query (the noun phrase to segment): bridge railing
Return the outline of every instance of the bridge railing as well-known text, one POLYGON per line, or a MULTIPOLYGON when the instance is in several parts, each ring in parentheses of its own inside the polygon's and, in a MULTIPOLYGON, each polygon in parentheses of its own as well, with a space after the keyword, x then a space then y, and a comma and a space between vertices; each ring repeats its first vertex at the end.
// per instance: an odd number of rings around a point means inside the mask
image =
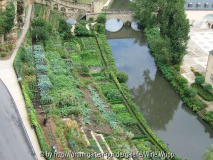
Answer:
POLYGON ((132 11, 131 10, 127 10, 113 9, 102 9, 102 12, 105 13, 118 13, 129 14, 127 13, 132 14, 132 11))

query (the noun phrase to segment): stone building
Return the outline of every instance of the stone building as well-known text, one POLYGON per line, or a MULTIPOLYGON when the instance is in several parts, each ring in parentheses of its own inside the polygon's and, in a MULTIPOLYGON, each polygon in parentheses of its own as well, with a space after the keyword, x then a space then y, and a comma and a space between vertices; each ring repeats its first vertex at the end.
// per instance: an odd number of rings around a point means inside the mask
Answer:
POLYGON ((209 52, 209 56, 208 61, 206 72, 205 79, 206 83, 211 84, 213 87, 213 50, 209 52))

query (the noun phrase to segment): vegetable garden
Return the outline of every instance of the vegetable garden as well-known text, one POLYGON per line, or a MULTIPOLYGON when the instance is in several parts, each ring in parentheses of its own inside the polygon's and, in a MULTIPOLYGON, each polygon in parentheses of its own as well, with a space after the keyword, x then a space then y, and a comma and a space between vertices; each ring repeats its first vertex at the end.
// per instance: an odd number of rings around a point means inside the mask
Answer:
MULTIPOLYGON (((48 39, 43 42, 36 42, 36 45, 30 46, 21 46, 14 62, 14 67, 18 75, 22 77, 21 85, 23 89, 23 94, 25 98, 26 106, 30 108, 29 113, 29 117, 34 128, 35 128, 42 151, 50 151, 53 144, 62 151, 84 152, 89 153, 98 152, 129 153, 137 151, 153 151, 157 152, 161 151, 170 152, 168 148, 157 137, 149 127, 147 123, 132 100, 129 90, 125 83, 119 83, 117 76, 118 72, 111 51, 110 47, 106 39, 105 35, 97 34, 93 37, 73 37, 63 43, 61 35, 57 32, 53 32, 48 39)), ((54 19, 60 19, 54 10, 49 17, 49 21, 56 29, 58 25, 54 19)), ((45 14, 45 7, 37 5, 35 5, 35 15, 39 16, 45 14)), ((25 41, 32 43, 29 36, 25 41)), ((92 159, 101 159, 94 156, 92 159)), ((119 159, 124 157, 120 156, 119 159)))

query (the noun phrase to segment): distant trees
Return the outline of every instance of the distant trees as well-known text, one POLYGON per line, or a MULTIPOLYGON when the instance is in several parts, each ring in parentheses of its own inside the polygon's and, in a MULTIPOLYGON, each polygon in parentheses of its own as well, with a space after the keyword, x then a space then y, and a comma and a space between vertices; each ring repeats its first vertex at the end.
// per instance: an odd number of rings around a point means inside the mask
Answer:
POLYGON ((185 0, 153 0, 154 1, 146 0, 136 0, 136 3, 133 3, 132 6, 134 14, 134 18, 135 20, 138 24, 140 28, 144 28, 151 29, 149 28, 159 27, 160 29, 160 36, 169 43, 170 47, 166 50, 169 51, 169 58, 170 58, 169 62, 174 65, 176 64, 180 64, 186 52, 187 43, 189 39, 189 36, 188 36, 190 29, 189 21, 186 17, 184 6, 185 2, 185 0))
POLYGON ((10 33, 10 32, 12 29, 14 25, 15 13, 15 7, 12 1, 10 1, 8 5, 7 4, 4 11, 0 11, 0 35, 5 35, 9 33, 10 33))

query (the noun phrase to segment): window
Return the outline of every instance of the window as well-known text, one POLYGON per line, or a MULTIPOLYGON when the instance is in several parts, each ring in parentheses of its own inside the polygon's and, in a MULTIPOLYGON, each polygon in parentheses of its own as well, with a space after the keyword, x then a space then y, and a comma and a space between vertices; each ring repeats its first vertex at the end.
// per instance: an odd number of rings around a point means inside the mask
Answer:
POLYGON ((191 1, 188 5, 188 7, 193 7, 193 5, 191 1))
POLYGON ((205 7, 208 8, 209 7, 209 3, 207 3, 209 2, 205 3, 205 7))
POLYGON ((199 1, 197 4, 197 7, 201 7, 201 3, 199 1))

